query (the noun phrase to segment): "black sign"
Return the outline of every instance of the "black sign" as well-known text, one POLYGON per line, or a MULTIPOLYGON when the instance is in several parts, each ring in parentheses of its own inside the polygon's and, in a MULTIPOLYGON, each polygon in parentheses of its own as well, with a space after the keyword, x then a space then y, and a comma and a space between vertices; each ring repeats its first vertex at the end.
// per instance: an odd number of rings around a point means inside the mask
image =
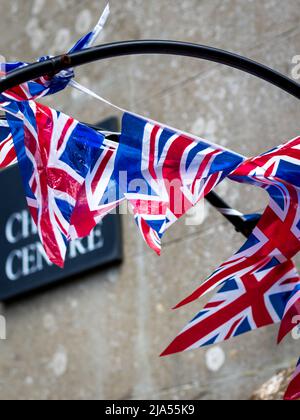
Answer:
MULTIPOLYGON (((88 238, 71 242, 68 249, 65 268, 62 270, 50 263, 39 240, 36 227, 33 222, 27 209, 19 168, 15 166, 0 173, 0 198, 1 202, 0 211, 0 300, 6 300, 41 287, 60 281, 88 270, 102 267, 109 264, 122 262, 122 240, 120 215, 108 215, 94 230, 88 238)), ((101 124, 103 128, 116 131, 117 122, 114 118, 101 124)))

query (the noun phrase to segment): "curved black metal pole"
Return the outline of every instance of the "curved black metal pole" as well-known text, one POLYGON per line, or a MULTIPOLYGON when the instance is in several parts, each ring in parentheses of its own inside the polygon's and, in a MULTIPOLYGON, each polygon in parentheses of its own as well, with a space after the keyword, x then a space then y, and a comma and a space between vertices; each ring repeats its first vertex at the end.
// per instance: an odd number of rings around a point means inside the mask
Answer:
POLYGON ((19 84, 29 81, 47 74, 56 73, 67 68, 79 66, 101 60, 117 57, 133 55, 155 54, 184 56, 206 60, 226 65, 240 70, 253 75, 266 81, 274 85, 299 99, 300 99, 300 85, 291 79, 266 66, 244 57, 223 50, 196 44, 173 41, 147 40, 140 41, 129 41, 102 45, 71 54, 58 56, 40 63, 36 63, 24 68, 14 71, 0 81, 0 93, 19 84))
MULTIPOLYGON (((149 40, 141 41, 129 41, 103 45, 92 48, 71 54, 58 56, 39 63, 35 63, 11 73, 0 80, 0 93, 15 86, 48 74, 52 75, 68 68, 75 67, 110 58, 132 55, 157 54, 183 56, 206 60, 225 65, 242 71, 257 77, 274 85, 300 100, 300 85, 291 79, 266 66, 244 57, 230 52, 206 46, 188 43, 173 41, 149 40)), ((237 231, 248 237, 258 221, 246 222, 242 216, 231 215, 222 213, 235 227, 237 231)), ((231 208, 216 194, 212 192, 205 198, 215 207, 222 210, 231 208)))

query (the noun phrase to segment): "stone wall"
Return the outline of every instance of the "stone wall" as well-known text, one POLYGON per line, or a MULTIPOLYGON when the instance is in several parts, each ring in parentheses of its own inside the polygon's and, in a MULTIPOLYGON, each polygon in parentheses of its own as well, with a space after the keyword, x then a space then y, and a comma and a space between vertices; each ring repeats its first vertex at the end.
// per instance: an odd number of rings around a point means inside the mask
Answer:
MULTIPOLYGON (((291 339, 276 348, 276 328, 269 328, 235 340, 216 348, 196 351, 164 359, 157 357, 174 336, 199 309, 199 302, 175 313, 169 309, 194 289, 213 269, 236 251, 243 240, 215 211, 206 207, 204 224, 188 227, 184 219, 171 230, 164 241, 164 255, 159 259, 147 249, 138 234, 131 217, 124 217, 125 262, 121 267, 89 275, 1 307, 1 313, 7 317, 7 341, 0 341, 0 399, 122 399, 141 398, 246 399, 262 383, 297 359, 297 344, 291 339)), ((77 72, 78 80, 119 105, 231 148, 247 155, 257 154, 300 134, 299 105, 295 99, 260 80, 220 65, 184 58, 148 56, 114 59, 80 68, 77 72)), ((293 56, 300 54, 300 0, 111 0, 112 15, 100 42, 153 38, 184 40, 223 48, 248 56, 291 76, 293 56)), ((93 25, 104 4, 105 0, 16 0, 2 1, 0 52, 7 60, 22 59, 31 61, 38 55, 64 53, 70 44, 93 25)), ((117 113, 108 107, 69 90, 47 101, 53 106, 87 122, 95 122, 117 113)), ((225 183, 218 189, 233 205, 244 211, 264 209, 266 196, 247 188, 225 183)))

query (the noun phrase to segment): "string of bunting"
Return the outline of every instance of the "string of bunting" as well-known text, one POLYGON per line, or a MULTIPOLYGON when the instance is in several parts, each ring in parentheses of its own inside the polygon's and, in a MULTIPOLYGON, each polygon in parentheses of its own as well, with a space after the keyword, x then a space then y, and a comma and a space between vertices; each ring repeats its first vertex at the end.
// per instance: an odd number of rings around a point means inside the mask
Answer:
MULTIPOLYGON (((87 236, 102 219, 126 200, 132 208, 135 220, 144 240, 157 254, 161 254, 161 240, 167 230, 226 178, 234 182, 253 185, 263 189, 269 194, 270 201, 259 223, 242 248, 231 258, 219 267, 194 293, 177 305, 176 309, 195 301, 217 288, 219 289, 209 302, 161 355, 165 356, 221 342, 259 328, 280 323, 278 342, 282 341, 297 325, 300 319, 300 280, 293 259, 300 249, 300 180, 299 176, 300 154, 300 137, 260 156, 249 159, 225 148, 115 106, 76 82, 73 69, 44 77, 16 87, 0 95, 0 108, 6 112, 6 120, 0 122, 0 170, 18 162, 23 180, 28 206, 48 258, 54 264, 63 268, 68 241, 87 236), (40 98, 58 93, 69 86, 78 89, 119 110, 123 113, 121 133, 117 134, 119 143, 113 141, 104 133, 91 128, 62 113, 35 102, 40 98)), ((94 30, 78 41, 70 51, 75 52, 91 46, 96 40, 110 15, 108 4, 94 30)), ((300 398, 300 371, 299 364, 284 399, 290 400, 300 398)), ((29 64, 19 63, 1 63, 0 70, 2 76, 29 64)))

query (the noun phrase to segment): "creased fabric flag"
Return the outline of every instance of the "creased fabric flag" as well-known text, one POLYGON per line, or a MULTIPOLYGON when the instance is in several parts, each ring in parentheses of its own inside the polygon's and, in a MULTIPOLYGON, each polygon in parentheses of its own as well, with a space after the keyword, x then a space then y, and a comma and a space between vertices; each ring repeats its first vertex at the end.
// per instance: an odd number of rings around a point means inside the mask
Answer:
MULTIPOLYGON (((46 96, 55 94, 63 90, 70 84, 72 85, 74 74, 73 70, 69 69, 60 72, 53 76, 45 76, 33 81, 28 82, 13 88, 0 95, 0 105, 5 106, 9 102, 33 100, 46 96)), ((17 162, 12 139, 8 129, 5 128, 7 123, 2 122, 0 126, 0 169, 3 169, 17 162)), ((91 47, 97 39, 105 24, 110 14, 109 3, 105 9, 93 31, 83 37, 73 46, 69 52, 71 53, 91 47)), ((13 63, 0 63, 0 76, 4 76, 13 71, 28 66, 29 63, 19 62, 13 63)), ((40 62, 50 58, 47 56, 39 59, 40 62)))
MULTIPOLYGON (((8 90, 0 95, 0 103, 8 101, 21 101, 34 100, 57 93, 65 89, 72 81, 74 77, 74 72, 71 68, 60 72, 53 76, 45 76, 33 81, 28 82, 8 90)), ((69 53, 76 52, 91 47, 97 39, 105 24, 110 13, 109 4, 108 4, 105 9, 93 31, 82 37, 71 49, 69 53)), ((14 63, 0 63, 0 76, 4 76, 9 73, 15 70, 20 69, 29 65, 28 63, 20 62, 14 63)), ((37 61, 42 62, 52 57, 47 56, 46 57, 42 57, 37 61)))
MULTIPOLYGON (((275 246, 277 243, 285 258, 292 258, 300 251, 300 182, 299 178, 300 158, 300 138, 298 137, 283 145, 255 159, 251 159, 235 171, 232 175, 232 179, 241 182, 249 182, 264 188, 269 194, 271 199, 269 208, 265 212, 264 219, 269 222, 269 228, 267 234, 275 246)), ((289 299, 279 333, 279 343, 300 322, 300 300, 299 285, 297 285, 291 298, 289 299)))
POLYGON ((119 147, 117 143, 105 139, 101 148, 95 151, 93 164, 90 169, 85 181, 78 195, 77 204, 72 216, 71 225, 70 236, 72 240, 79 238, 83 238, 89 235, 93 229, 104 217, 121 204, 126 198, 120 197, 118 185, 116 177, 116 159, 119 147))
POLYGON ((63 265, 68 240, 87 236, 99 221, 123 201, 128 200, 133 207, 136 220, 144 238, 151 248, 160 253, 162 236, 169 227, 210 191, 236 167, 243 161, 243 157, 217 147, 202 140, 193 138, 130 114, 124 114, 119 145, 106 139, 103 135, 58 112, 32 102, 12 102, 5 106, 26 188, 26 194, 32 215, 38 226, 41 239, 50 260, 59 266, 63 265), (19 120, 10 114, 24 119, 19 120), (82 167, 78 168, 81 161, 82 167))
POLYGON ((17 158, 13 142, 13 138, 11 132, 8 122, 5 120, 0 120, 0 169, 4 169, 16 163, 17 163, 17 158))
POLYGON ((291 381, 284 397, 284 399, 290 401, 295 400, 299 400, 300 398, 300 358, 295 372, 291 381))
POLYGON ((248 272, 244 275, 236 276, 224 283, 221 289, 209 302, 204 308, 188 325, 162 354, 164 356, 219 343, 260 328, 280 322, 283 317, 286 305, 299 279, 296 269, 290 260, 280 265, 274 261, 255 272, 248 272))
POLYGON ((299 276, 291 260, 300 250, 300 222, 299 191, 300 181, 297 175, 300 162, 300 137, 288 143, 257 158, 251 159, 241 164, 230 176, 235 181, 254 184, 265 189, 270 194, 270 203, 259 223, 246 243, 239 252, 225 263, 203 284, 190 296, 176 307, 182 306, 198 299, 218 286, 223 285, 221 290, 187 328, 171 345, 165 353, 178 352, 210 343, 221 341, 250 330, 284 320, 284 328, 280 334, 287 335, 295 325, 290 320, 289 315, 294 313, 300 308, 293 305, 291 312, 287 309, 299 285, 299 276), (261 318, 254 316, 254 309, 247 310, 242 317, 240 303, 242 289, 244 298, 250 300, 255 296, 255 301, 261 304, 261 318), (230 314, 228 302, 232 310, 230 318, 226 319, 226 324, 222 320, 222 313, 226 314, 226 318, 230 314), (270 299, 274 286, 277 291, 274 298, 270 299), (214 319, 219 319, 221 324, 213 323, 214 319), (202 336, 205 330, 207 335, 202 336))
POLYGON ((235 168, 243 161, 243 157, 225 150, 200 139, 194 138, 131 114, 125 113, 123 117, 121 134, 118 146, 111 142, 105 142, 109 147, 100 153, 96 165, 92 168, 81 191, 78 205, 73 215, 72 238, 83 237, 89 234, 92 228, 108 213, 122 202, 128 200, 133 209, 136 222, 145 241, 159 255, 161 251, 161 239, 166 230, 205 196, 235 168), (82 219, 82 214, 87 215, 82 219))
POLYGON ((249 183, 260 187, 266 190, 270 197, 270 203, 263 215, 260 222, 241 250, 224 264, 203 284, 193 294, 178 305, 179 307, 194 301, 224 282, 240 271, 246 269, 256 268, 275 257, 281 262, 293 258, 300 250, 300 215, 298 183, 300 187, 300 182, 297 178, 297 173, 300 163, 300 138, 296 138, 285 145, 263 155, 246 161, 229 175, 232 180, 242 183, 249 183))
POLYGON ((145 240, 151 248, 160 254, 161 248, 161 240, 166 230, 203 198, 215 187, 235 168, 243 161, 243 157, 202 140, 146 120, 130 114, 125 114, 123 118, 123 125, 117 161, 118 174, 117 175, 121 193, 132 205, 136 221, 145 240))
POLYGON ((92 129, 61 113, 31 101, 6 106, 11 114, 7 114, 13 137, 25 189, 26 197, 31 214, 38 228, 40 238, 50 261, 63 268, 66 252, 66 248, 70 235, 70 228, 72 215, 77 202, 77 198, 91 167, 94 163, 96 154, 103 144, 104 136, 92 129), (24 118, 23 121, 19 119, 21 114, 24 118), (18 117, 11 116, 14 112, 18 117))
POLYGON ((281 343, 284 338, 294 329, 300 329, 300 284, 298 284, 294 290, 292 295, 289 300, 286 306, 284 316, 282 320, 278 337, 278 343, 281 343))
POLYGON ((92 47, 92 45, 96 42, 108 19, 110 14, 110 6, 108 2, 97 24, 91 32, 84 36, 70 49, 69 53, 73 53, 85 49, 92 47))

